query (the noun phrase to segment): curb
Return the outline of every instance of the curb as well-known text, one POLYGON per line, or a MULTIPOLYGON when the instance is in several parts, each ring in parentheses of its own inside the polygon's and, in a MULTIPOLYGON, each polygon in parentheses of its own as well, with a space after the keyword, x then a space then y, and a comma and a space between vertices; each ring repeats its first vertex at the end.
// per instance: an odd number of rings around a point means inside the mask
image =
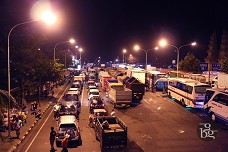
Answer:
MULTIPOLYGON (((29 133, 30 132, 31 132, 35 125, 36 123, 37 125, 38 120, 35 120, 33 124, 31 126, 26 132, 17 144, 14 146, 13 147, 10 151, 11 152, 15 152, 16 150, 19 146, 25 139, 28 135, 29 133)), ((42 116, 47 110, 50 106, 50 105, 49 103, 47 107, 46 105, 46 107, 43 111, 41 115, 42 116)))

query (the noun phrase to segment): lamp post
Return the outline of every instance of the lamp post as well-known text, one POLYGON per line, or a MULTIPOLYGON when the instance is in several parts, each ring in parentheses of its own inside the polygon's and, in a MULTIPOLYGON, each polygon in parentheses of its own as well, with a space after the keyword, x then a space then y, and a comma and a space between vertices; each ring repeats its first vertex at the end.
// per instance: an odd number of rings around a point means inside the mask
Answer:
POLYGON ((124 59, 124 54, 128 51, 125 49, 123 49, 123 64, 125 60, 124 59))
POLYGON ((43 21, 47 23, 48 24, 53 24, 56 20, 56 16, 50 12, 46 13, 48 14, 43 14, 41 19, 37 20, 24 22, 16 24, 16 25, 11 28, 8 34, 7 45, 7 53, 8 67, 7 71, 8 73, 8 137, 10 137, 10 104, 11 106, 10 101, 11 91, 10 93, 11 88, 10 73, 10 36, 12 32, 16 27, 27 24, 36 22, 41 21, 43 21))
POLYGON ((196 44, 196 42, 194 42, 187 44, 183 45, 179 47, 176 46, 168 43, 167 42, 166 40, 161 40, 160 42, 160 46, 165 47, 163 46, 167 46, 167 45, 172 47, 176 49, 177 51, 177 65, 176 63, 177 71, 177 77, 179 77, 178 72, 179 74, 179 64, 178 66, 179 62, 179 53, 181 48, 188 46, 195 46, 196 44))
POLYGON ((141 50, 145 52, 146 54, 146 70, 147 68, 147 56, 149 55, 147 55, 149 51, 156 50, 158 50, 158 47, 152 48, 154 49, 145 50, 140 48, 139 45, 135 45, 134 48, 134 50, 139 51, 137 50, 141 50))
POLYGON ((82 69, 81 57, 81 52, 84 50, 81 48, 79 48, 80 56, 80 66, 82 69))
POLYGON ((54 62, 56 58, 55 57, 56 55, 55 54, 57 46, 64 43, 71 43, 71 44, 75 43, 75 40, 74 39, 70 39, 70 40, 57 43, 54 47, 54 62))

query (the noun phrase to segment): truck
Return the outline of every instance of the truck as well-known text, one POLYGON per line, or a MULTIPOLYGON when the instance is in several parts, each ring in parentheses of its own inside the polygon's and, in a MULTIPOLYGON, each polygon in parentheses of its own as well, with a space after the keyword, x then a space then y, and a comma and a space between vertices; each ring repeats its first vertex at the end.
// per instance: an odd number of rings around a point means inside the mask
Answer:
POLYGON ((131 105, 132 101, 132 90, 128 89, 129 88, 124 87, 124 85, 120 83, 113 83, 109 84, 109 98, 110 102, 112 102, 114 106, 115 109, 117 105, 121 105, 121 106, 125 105, 123 106, 131 105))
POLYGON ((99 116, 95 118, 95 121, 94 128, 96 140, 100 141, 100 145, 101 151, 112 149, 126 149, 127 143, 127 127, 125 123, 120 119, 116 117, 110 116, 99 116))
POLYGON ((107 93, 109 90, 109 84, 112 83, 117 83, 118 81, 116 79, 112 78, 107 80, 104 82, 104 88, 106 89, 104 89, 107 93))
POLYGON ((144 69, 129 69, 127 72, 127 76, 132 77, 134 77, 138 79, 143 83, 145 84, 146 73, 144 69))
POLYGON ((228 87, 228 80, 227 82, 228 78, 228 74, 220 72, 219 74, 218 72, 217 84, 215 86, 218 88, 223 89, 227 89, 228 87))
POLYGON ((130 78, 126 80, 125 84, 126 88, 130 89, 131 91, 132 89, 132 101, 137 102, 137 101, 141 101, 145 92, 145 84, 144 84, 138 80, 138 79, 134 77, 130 77, 130 78))
POLYGON ((100 83, 103 90, 105 90, 105 81, 112 78, 110 75, 102 75, 101 80, 100 78, 100 83))

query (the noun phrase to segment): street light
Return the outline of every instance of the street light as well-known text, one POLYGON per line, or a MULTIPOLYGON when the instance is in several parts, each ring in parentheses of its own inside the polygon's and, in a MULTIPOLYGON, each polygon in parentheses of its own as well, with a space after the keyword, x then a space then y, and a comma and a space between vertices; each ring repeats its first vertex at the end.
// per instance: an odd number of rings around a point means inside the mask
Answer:
POLYGON ((194 46, 198 44, 195 42, 194 42, 187 44, 183 45, 179 47, 176 46, 168 43, 165 39, 163 39, 159 42, 160 46, 164 47, 168 45, 169 46, 174 47, 177 51, 177 65, 176 63, 177 71, 177 77, 180 77, 178 76, 179 70, 179 66, 178 68, 179 64, 178 66, 179 62, 179 52, 181 48, 188 46, 191 46, 189 45, 194 46))
POLYGON ((71 44, 75 43, 75 40, 74 39, 70 39, 70 40, 57 43, 54 47, 54 62, 55 60, 55 54, 57 46, 64 43, 71 43, 71 44))
POLYGON ((153 48, 153 49, 145 50, 139 47, 139 45, 135 45, 134 48, 134 50, 139 51, 137 50, 141 50, 145 52, 146 54, 146 70, 147 68, 147 53, 151 50, 151 51, 154 50, 158 50, 158 47, 153 48))
POLYGON ((7 69, 8 75, 8 137, 10 137, 10 93, 11 95, 10 91, 11 87, 10 88, 11 83, 10 78, 10 36, 12 32, 16 27, 27 24, 36 22, 40 21, 44 21, 45 23, 49 24, 49 25, 54 23, 56 20, 56 16, 52 13, 48 12, 48 14, 44 13, 42 14, 42 18, 38 20, 36 20, 24 22, 17 24, 11 28, 8 34, 8 41, 7 46, 8 46, 7 50, 8 56, 7 54, 8 66, 8 71, 7 69))
POLYGON ((80 66, 82 69, 81 58, 81 52, 84 50, 81 48, 79 48, 80 56, 80 66))
POLYGON ((128 51, 125 49, 123 49, 123 64, 124 62, 124 54, 128 51))

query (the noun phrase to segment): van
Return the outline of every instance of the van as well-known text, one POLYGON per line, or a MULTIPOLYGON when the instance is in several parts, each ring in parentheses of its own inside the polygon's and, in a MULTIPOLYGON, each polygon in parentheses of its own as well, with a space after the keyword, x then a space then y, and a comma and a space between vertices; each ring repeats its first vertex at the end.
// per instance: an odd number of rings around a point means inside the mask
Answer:
POLYGON ((227 90, 220 89, 216 88, 211 88, 213 89, 207 89, 205 96, 204 107, 205 110, 209 115, 213 121, 220 120, 224 123, 227 124, 228 122, 228 94, 227 90))
POLYGON ((65 137, 67 133, 69 135, 68 142, 69 145, 78 146, 82 144, 81 138, 80 131, 77 119, 76 118, 74 115, 66 115, 64 116, 60 116, 57 126, 56 144, 57 147, 60 147, 62 141, 65 137))

